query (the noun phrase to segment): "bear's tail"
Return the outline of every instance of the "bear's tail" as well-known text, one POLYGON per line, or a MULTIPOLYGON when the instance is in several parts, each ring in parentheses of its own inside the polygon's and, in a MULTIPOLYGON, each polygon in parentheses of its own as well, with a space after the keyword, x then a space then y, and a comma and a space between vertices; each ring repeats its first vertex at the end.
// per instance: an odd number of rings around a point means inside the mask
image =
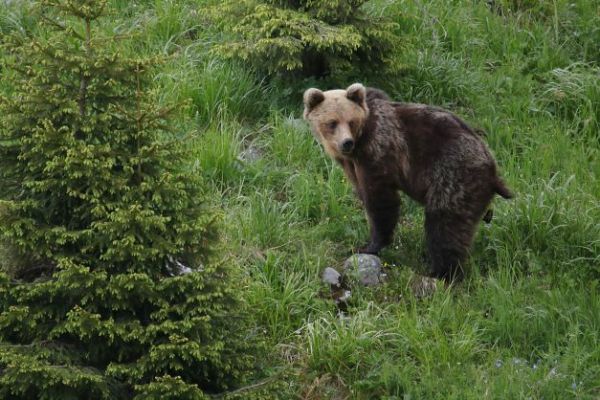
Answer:
POLYGON ((510 199, 514 197, 514 195, 510 189, 509 189, 501 178, 497 177, 496 179, 495 186, 495 190, 497 194, 506 199, 510 199))

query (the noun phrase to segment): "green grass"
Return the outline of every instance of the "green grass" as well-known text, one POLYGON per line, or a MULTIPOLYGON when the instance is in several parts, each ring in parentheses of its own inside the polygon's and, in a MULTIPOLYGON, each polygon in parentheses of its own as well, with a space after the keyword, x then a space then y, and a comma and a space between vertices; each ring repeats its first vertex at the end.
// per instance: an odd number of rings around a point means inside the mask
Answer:
MULTIPOLYGON (((538 2, 499 0, 490 8, 482 1, 376 1, 374 7, 390 7, 390 14, 400 12, 399 29, 404 41, 395 59, 402 67, 398 73, 372 77, 364 83, 384 87, 394 99, 446 106, 485 131, 506 180, 517 196, 513 201, 496 200, 493 224, 480 227, 469 263, 469 278, 459 286, 440 290, 431 298, 417 301, 409 290, 414 271, 423 271, 422 211, 406 197, 394 244, 382 254, 388 266, 388 283, 376 289, 354 289, 348 313, 340 317, 319 277, 326 266, 339 266, 350 252, 367 238, 366 220, 339 167, 327 158, 301 120, 301 97, 290 97, 290 88, 280 79, 265 80, 246 68, 214 59, 208 51, 220 34, 204 18, 203 9, 214 1, 113 1, 116 11, 108 28, 135 33, 131 51, 168 57, 155 76, 163 101, 181 101, 181 130, 193 133, 189 139, 191 158, 210 184, 214 206, 223 209, 222 257, 236 265, 245 284, 244 298, 252 307, 256 329, 268 345, 268 354, 257 354, 256 381, 266 377, 277 383, 267 398, 297 399, 600 399, 600 27, 600 6, 592 0, 538 2), (250 145, 263 155, 258 161, 244 160, 243 153, 250 145)), ((0 10, 0 33, 37 28, 15 1, 0 10)))

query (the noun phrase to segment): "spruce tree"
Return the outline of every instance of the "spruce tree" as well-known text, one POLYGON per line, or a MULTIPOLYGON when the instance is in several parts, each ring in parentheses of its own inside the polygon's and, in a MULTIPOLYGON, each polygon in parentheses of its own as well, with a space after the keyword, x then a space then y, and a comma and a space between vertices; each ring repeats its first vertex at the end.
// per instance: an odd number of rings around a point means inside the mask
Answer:
POLYGON ((207 207, 200 174, 187 165, 184 142, 170 129, 170 109, 157 106, 157 94, 151 83, 151 70, 158 60, 128 56, 121 39, 104 35, 100 24, 108 3, 100 0, 40 0, 45 30, 34 37, 13 36, 5 50, 7 58, 0 71, 10 84, 0 100, 0 240, 12 253, 11 261, 0 274, 0 399, 128 399, 132 398, 201 399, 208 392, 223 390, 242 377, 250 364, 238 300, 225 266, 211 264, 211 251, 216 239, 216 214, 207 207))
POLYGON ((365 8, 369 0, 227 0, 213 10, 213 20, 217 22, 227 34, 225 42, 215 47, 215 52, 223 56, 252 63, 258 70, 271 74, 278 74, 292 72, 303 77, 315 77, 320 78, 333 74, 347 73, 353 71, 372 72, 389 64, 394 49, 401 42, 395 31, 396 24, 386 17, 370 15, 365 8))

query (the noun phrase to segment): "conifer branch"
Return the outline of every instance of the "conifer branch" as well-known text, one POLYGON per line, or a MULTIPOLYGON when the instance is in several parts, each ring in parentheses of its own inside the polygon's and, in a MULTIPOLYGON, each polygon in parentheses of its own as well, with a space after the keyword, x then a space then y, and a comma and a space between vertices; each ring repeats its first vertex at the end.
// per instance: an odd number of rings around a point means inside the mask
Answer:
POLYGON ((76 31, 74 29, 70 29, 66 26, 55 20, 44 15, 42 15, 41 18, 43 22, 47 23, 47 24, 55 27, 62 31, 68 32, 75 37, 83 41, 85 38, 76 31))
MULTIPOLYGON (((78 104, 81 116, 85 116, 86 106, 86 96, 88 83, 88 79, 85 75, 85 71, 81 71, 81 75, 78 104)), ((86 18, 85 23, 85 30, 86 34, 85 41, 86 55, 89 56, 91 49, 91 22, 89 18, 86 18)))

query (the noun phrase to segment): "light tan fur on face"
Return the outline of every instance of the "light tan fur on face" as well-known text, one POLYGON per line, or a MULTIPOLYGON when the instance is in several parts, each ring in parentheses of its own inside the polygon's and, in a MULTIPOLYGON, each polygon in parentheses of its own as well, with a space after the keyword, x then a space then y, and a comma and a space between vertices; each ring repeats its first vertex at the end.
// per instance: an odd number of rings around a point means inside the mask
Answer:
POLYGON ((359 84, 354 84, 346 90, 330 90, 323 93, 317 89, 309 89, 305 92, 304 99, 305 106, 304 117, 310 124, 313 132, 331 158, 339 159, 349 157, 340 151, 341 144, 348 139, 352 139, 356 142, 360 136, 363 125, 368 115, 368 109, 365 102, 365 88, 359 84), (349 99, 349 95, 355 96, 353 100, 349 99))

